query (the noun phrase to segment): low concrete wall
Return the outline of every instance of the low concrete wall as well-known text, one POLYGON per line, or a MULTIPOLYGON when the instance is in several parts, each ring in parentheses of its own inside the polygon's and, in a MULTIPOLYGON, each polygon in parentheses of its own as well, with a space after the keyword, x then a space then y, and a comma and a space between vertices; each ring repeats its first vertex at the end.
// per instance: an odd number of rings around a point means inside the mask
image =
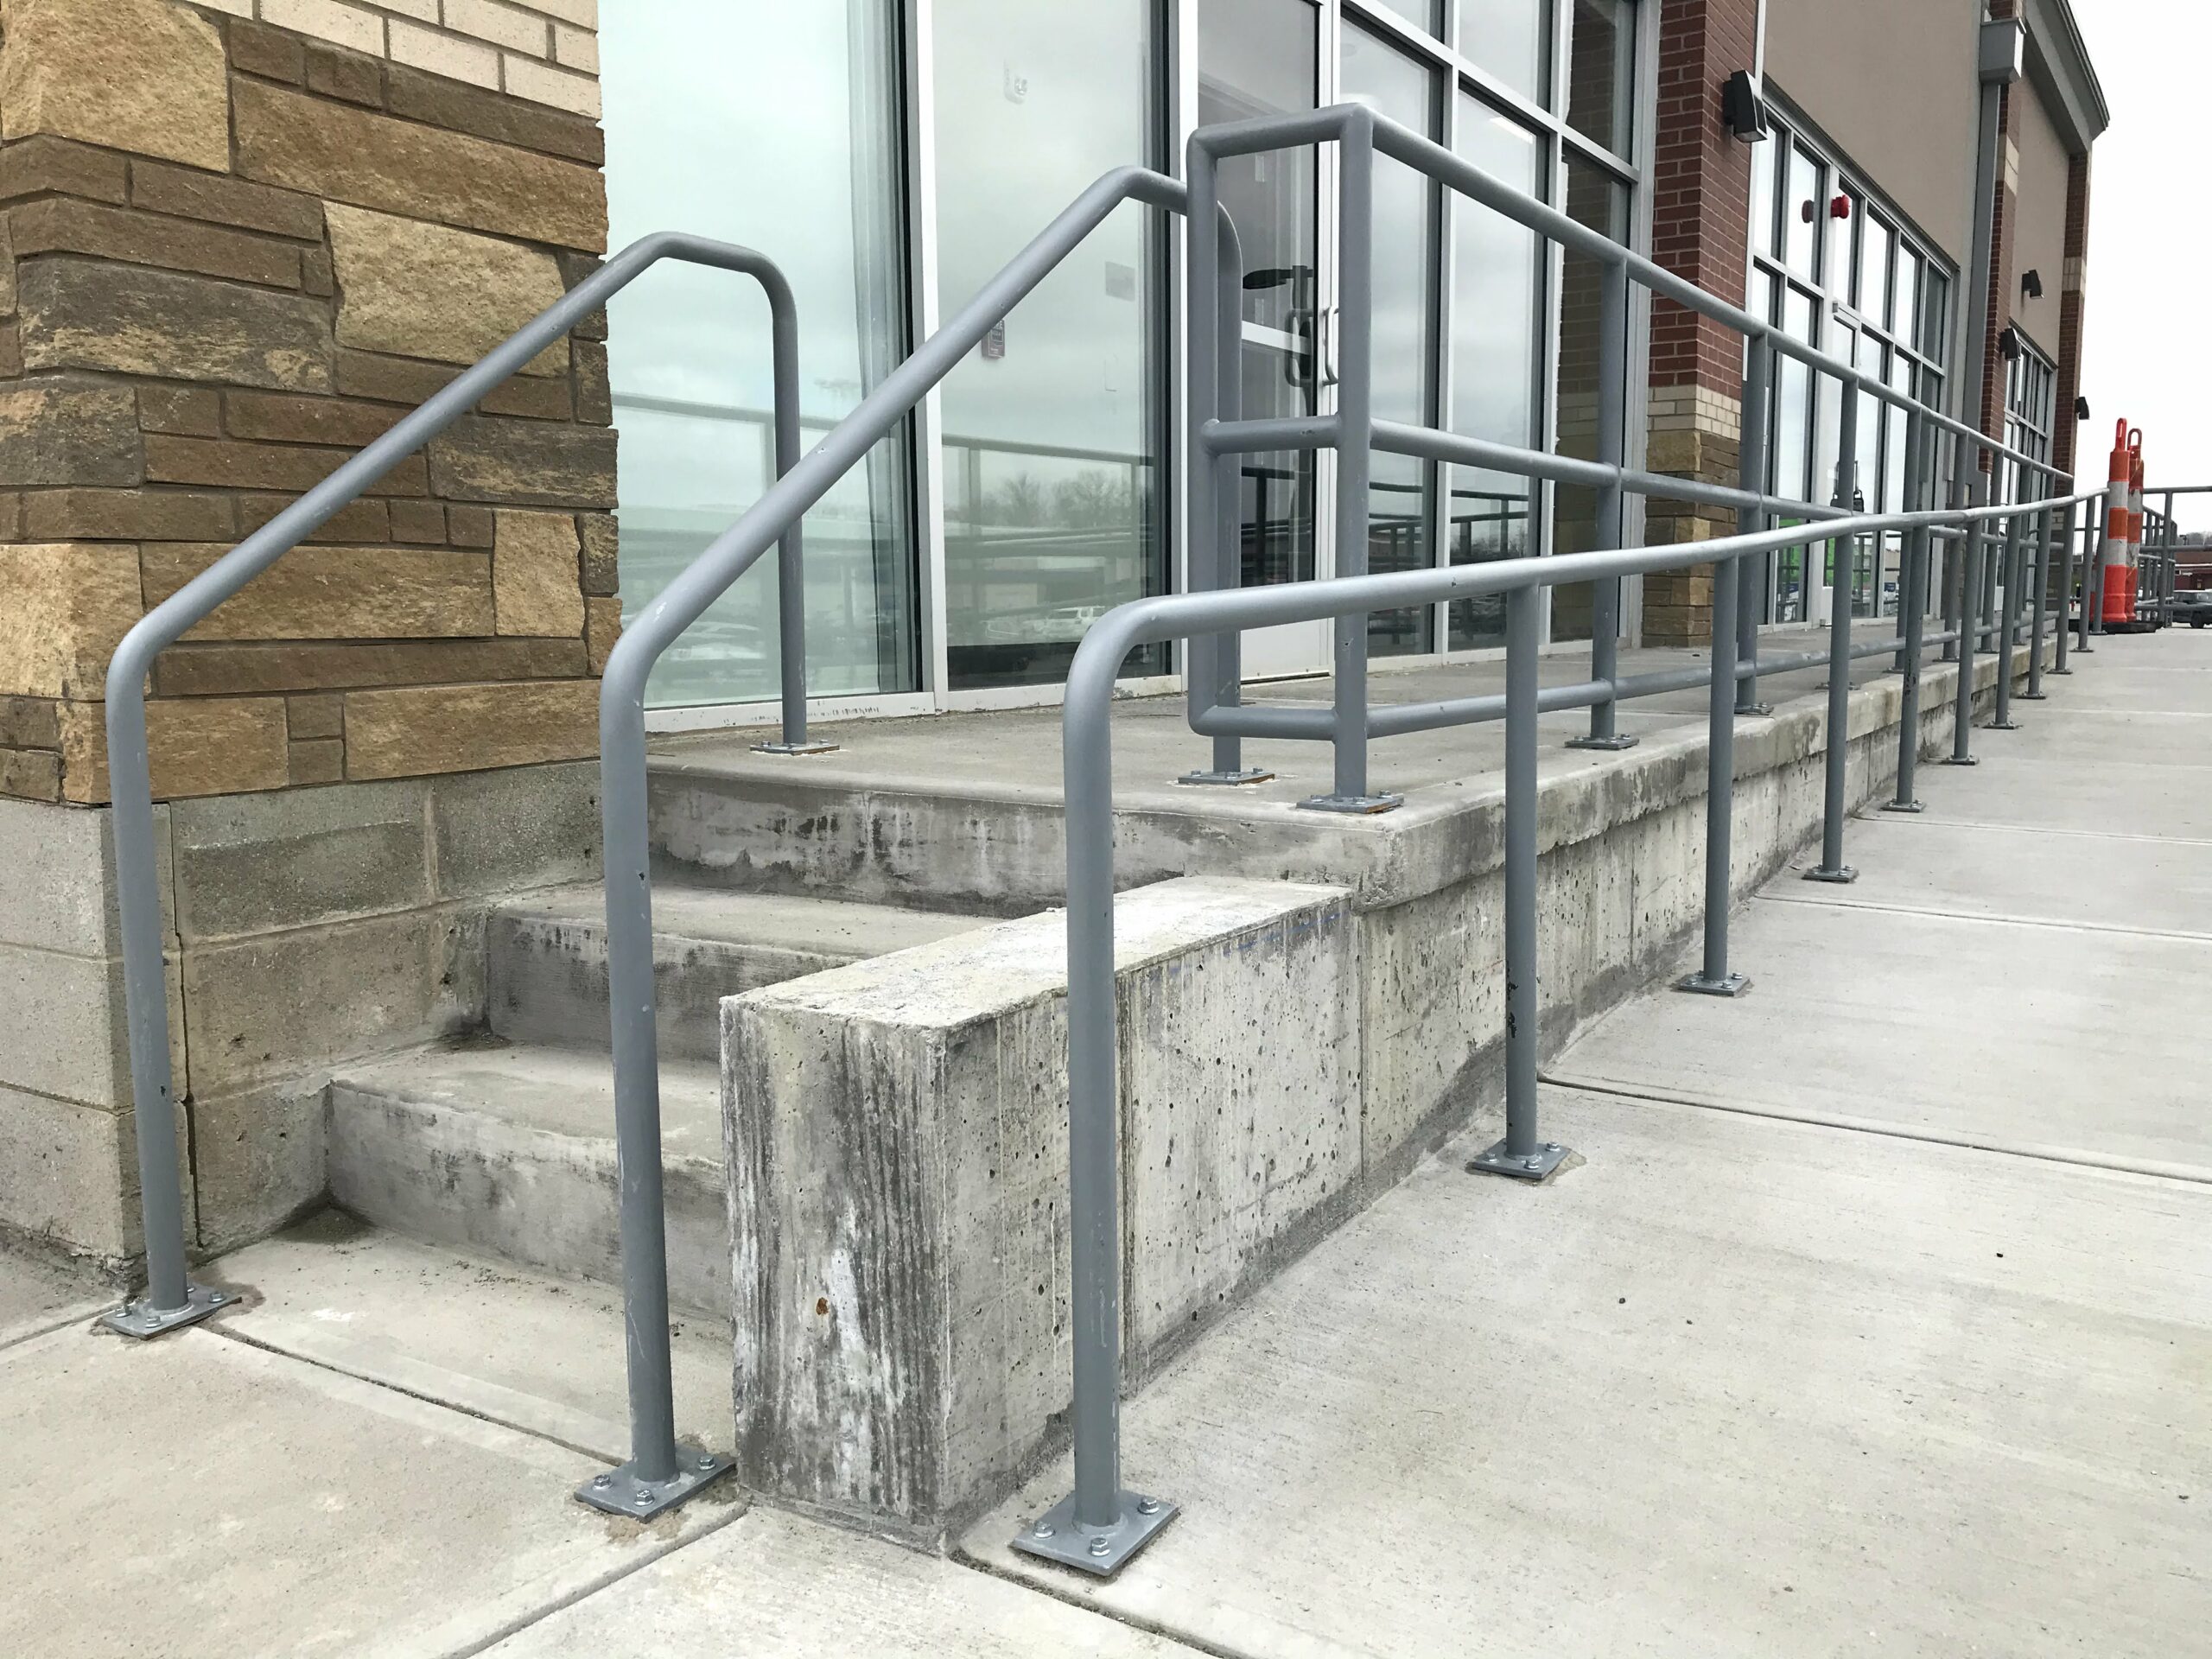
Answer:
MULTIPOLYGON (((1056 912, 751 993, 724 1002, 724 1108, 730 1148, 741 1464, 747 1483, 792 1502, 934 1545, 995 1501, 1063 1442, 1068 1397, 1064 919, 1056 912)), ((1373 819, 1351 836, 1324 823, 1314 836, 1344 863, 1329 888, 1227 875, 1171 879, 1122 893, 1116 909, 1121 957, 1124 1320, 1130 1387, 1457 1129, 1499 1109, 1503 1084, 1503 794, 1496 791, 1373 819)), ((1548 753, 1541 777, 1538 959, 1544 1053, 1678 960, 1703 923, 1706 744, 1688 734, 1599 761, 1548 753)), ((1738 728, 1732 891, 1747 896, 1819 834, 1824 798, 1825 697, 1805 697, 1738 728)), ((1853 806, 1893 783, 1902 689, 1885 677, 1853 693, 1847 773, 1853 806)), ((1955 669, 1925 673, 1920 737, 1924 755, 1949 747, 1955 669)), ((1025 809, 1015 885, 1038 884, 1058 815, 1025 809)), ((1227 837, 1214 849, 1232 868, 1254 849, 1227 837)), ((1983 662, 1982 702, 1994 691, 1995 663, 1983 662)))
MULTIPOLYGON (((754 1487, 931 1542, 997 1498, 1052 1440, 1068 1393, 1067 1052, 1063 914, 1052 912, 744 995, 724 1002, 724 1096, 731 1185, 741 1469, 754 1487)), ((1341 1213, 1359 1168, 1359 984, 1357 933, 1341 889, 1198 877, 1128 894, 1117 909, 1127 1348, 1135 1357, 1161 1349, 1341 1213)))

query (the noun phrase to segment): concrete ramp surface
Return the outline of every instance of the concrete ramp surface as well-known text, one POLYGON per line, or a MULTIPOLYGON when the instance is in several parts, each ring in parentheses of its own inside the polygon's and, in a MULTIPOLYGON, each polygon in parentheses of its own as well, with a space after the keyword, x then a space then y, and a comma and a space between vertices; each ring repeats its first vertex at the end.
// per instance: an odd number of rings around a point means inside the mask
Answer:
POLYGON ((2173 1655, 2212 1652, 2212 1147, 2197 990, 2212 971, 2212 673, 2199 639, 2113 640, 2010 733, 1976 733, 1981 767, 1923 771, 1924 812, 1853 823, 1853 887, 1776 879, 1738 922, 1733 962, 1756 985, 1736 1002, 1650 990, 1618 1009, 1552 1065, 1542 1130, 1580 1157, 1541 1189, 1466 1174, 1484 1125, 1319 1249, 1124 1410, 1125 1481, 1184 1504, 1176 1525, 1113 1583, 1084 1585, 1011 1553, 1006 1541, 1067 1487, 1055 1467, 969 1535, 971 1560, 1218 1652, 1259 1655, 2173 1655), (2093 673, 2101 707, 2077 723, 2064 700, 2093 673), (2158 712, 2137 715, 2126 688, 2139 675, 2158 712))

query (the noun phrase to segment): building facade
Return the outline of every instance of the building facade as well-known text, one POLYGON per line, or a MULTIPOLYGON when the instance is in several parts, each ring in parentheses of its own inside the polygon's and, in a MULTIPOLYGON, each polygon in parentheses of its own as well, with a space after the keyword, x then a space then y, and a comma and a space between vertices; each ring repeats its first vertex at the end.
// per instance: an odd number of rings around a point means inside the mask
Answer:
MULTIPOLYGON (((967 0, 0 0, 0 563, 14 600, 0 634, 0 1004, 26 1038, 0 1065, 0 1224, 114 1258, 135 1249, 136 1212, 105 816, 102 680, 116 641, 137 618, 629 239, 680 228, 758 247, 788 272, 799 305, 802 404, 810 434, 835 423, 1088 182, 1133 161, 1171 171, 1198 125, 1357 99, 1800 336, 2072 468, 2092 145, 2107 117, 2064 0, 1106 0, 1078 8, 967 0), (1991 10, 2023 25, 2025 76, 2001 89, 1995 151, 1981 146, 1980 40, 1991 10), (1986 339, 1967 340, 1978 207, 1990 219, 1986 339), (1764 98, 1765 135, 1732 130, 1724 94, 1740 73, 1764 98)), ((317 1068, 466 1020, 481 895, 595 872, 595 677, 630 613, 759 496, 771 471, 767 315, 757 292, 721 272, 669 268, 646 277, 162 657, 149 714, 173 913, 178 1062, 199 1241, 235 1240, 283 1217, 320 1159, 317 1068)), ((1082 629, 1105 607, 1182 582, 1180 224, 1128 206, 1058 270, 807 519, 808 685, 825 717, 1052 701, 1082 629)), ((1376 413, 1505 442, 1592 454, 1599 390, 1593 273, 1515 226, 1385 162, 1377 182, 1376 413)), ((1297 416, 1332 407, 1338 270, 1327 150, 1224 168, 1248 265, 1241 339, 1245 411, 1297 416)), ((1376 570, 1574 550, 1592 537, 1589 493, 1478 470, 1376 457, 1365 553, 1376 570)), ((1658 472, 1738 481, 1742 343, 1709 321, 1640 302, 1630 323, 1634 457, 1658 472)), ((778 681, 773 571, 750 575, 661 663, 649 699, 663 731, 762 721, 778 681)), ((1250 456, 1240 499, 1244 581, 1325 577, 1338 569, 1330 456, 1250 456)), ((1784 379, 1766 444, 1778 493, 1821 498, 1836 467, 1836 389, 1784 379)), ((1372 619, 1374 655, 1414 660, 1498 649, 1502 609, 1462 603, 1372 619)), ((1695 572, 1631 587, 1622 626, 1649 644, 1707 638, 1711 583, 1695 572)), ((1260 678, 1325 671, 1325 629, 1255 637, 1245 661, 1260 678)), ((1761 595, 1770 622, 1820 620, 1821 573, 1781 559, 1761 595)), ((1732 528, 1706 510, 1657 500, 1631 505, 1630 537, 1694 541, 1732 528)), ((1863 549, 1853 607, 1895 608, 1895 549, 1863 549)), ((1897 437, 1869 410, 1869 498, 1897 488, 1897 437)), ((1586 639, 1592 607, 1570 591, 1549 601, 1548 639, 1586 639)), ((1164 648, 1131 665, 1136 686, 1172 684, 1180 663, 1164 648)))

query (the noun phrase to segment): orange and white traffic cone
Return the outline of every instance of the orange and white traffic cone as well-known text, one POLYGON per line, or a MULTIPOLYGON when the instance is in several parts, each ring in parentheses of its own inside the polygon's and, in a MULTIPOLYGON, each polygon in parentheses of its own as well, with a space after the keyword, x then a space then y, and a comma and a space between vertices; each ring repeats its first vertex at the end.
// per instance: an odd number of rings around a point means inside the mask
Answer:
POLYGON ((2107 630, 2124 626, 2133 621, 2134 603, 2130 553, 2133 462, 2128 446, 2129 429, 2125 418, 2119 423, 2109 463, 2106 531, 2101 562, 2101 591, 2099 613, 2100 624, 2107 630))

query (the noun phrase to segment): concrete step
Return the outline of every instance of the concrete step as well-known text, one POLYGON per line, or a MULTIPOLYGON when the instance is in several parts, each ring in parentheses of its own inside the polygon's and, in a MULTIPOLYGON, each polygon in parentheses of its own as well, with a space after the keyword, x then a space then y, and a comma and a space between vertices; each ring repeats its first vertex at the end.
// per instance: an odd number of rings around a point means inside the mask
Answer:
MULTIPOLYGON (((721 998, 930 942, 977 925, 979 918, 800 896, 660 884, 653 894, 656 972, 661 1052, 665 1059, 714 1060, 719 1053, 718 1006, 721 998)), ((487 931, 490 1025, 494 1033, 512 1042, 605 1048, 609 1038, 603 891, 594 884, 543 892, 503 905, 492 914, 487 931)))
MULTIPOLYGON (((620 1281, 613 1076, 604 1052, 489 1041, 348 1066, 334 1077, 329 1092, 328 1164, 332 1197, 357 1216, 411 1237, 592 1281, 620 1281)), ((682 1307, 726 1318, 730 1305, 730 1265, 716 1065, 664 1059, 660 1085, 671 1301, 682 1307)))

